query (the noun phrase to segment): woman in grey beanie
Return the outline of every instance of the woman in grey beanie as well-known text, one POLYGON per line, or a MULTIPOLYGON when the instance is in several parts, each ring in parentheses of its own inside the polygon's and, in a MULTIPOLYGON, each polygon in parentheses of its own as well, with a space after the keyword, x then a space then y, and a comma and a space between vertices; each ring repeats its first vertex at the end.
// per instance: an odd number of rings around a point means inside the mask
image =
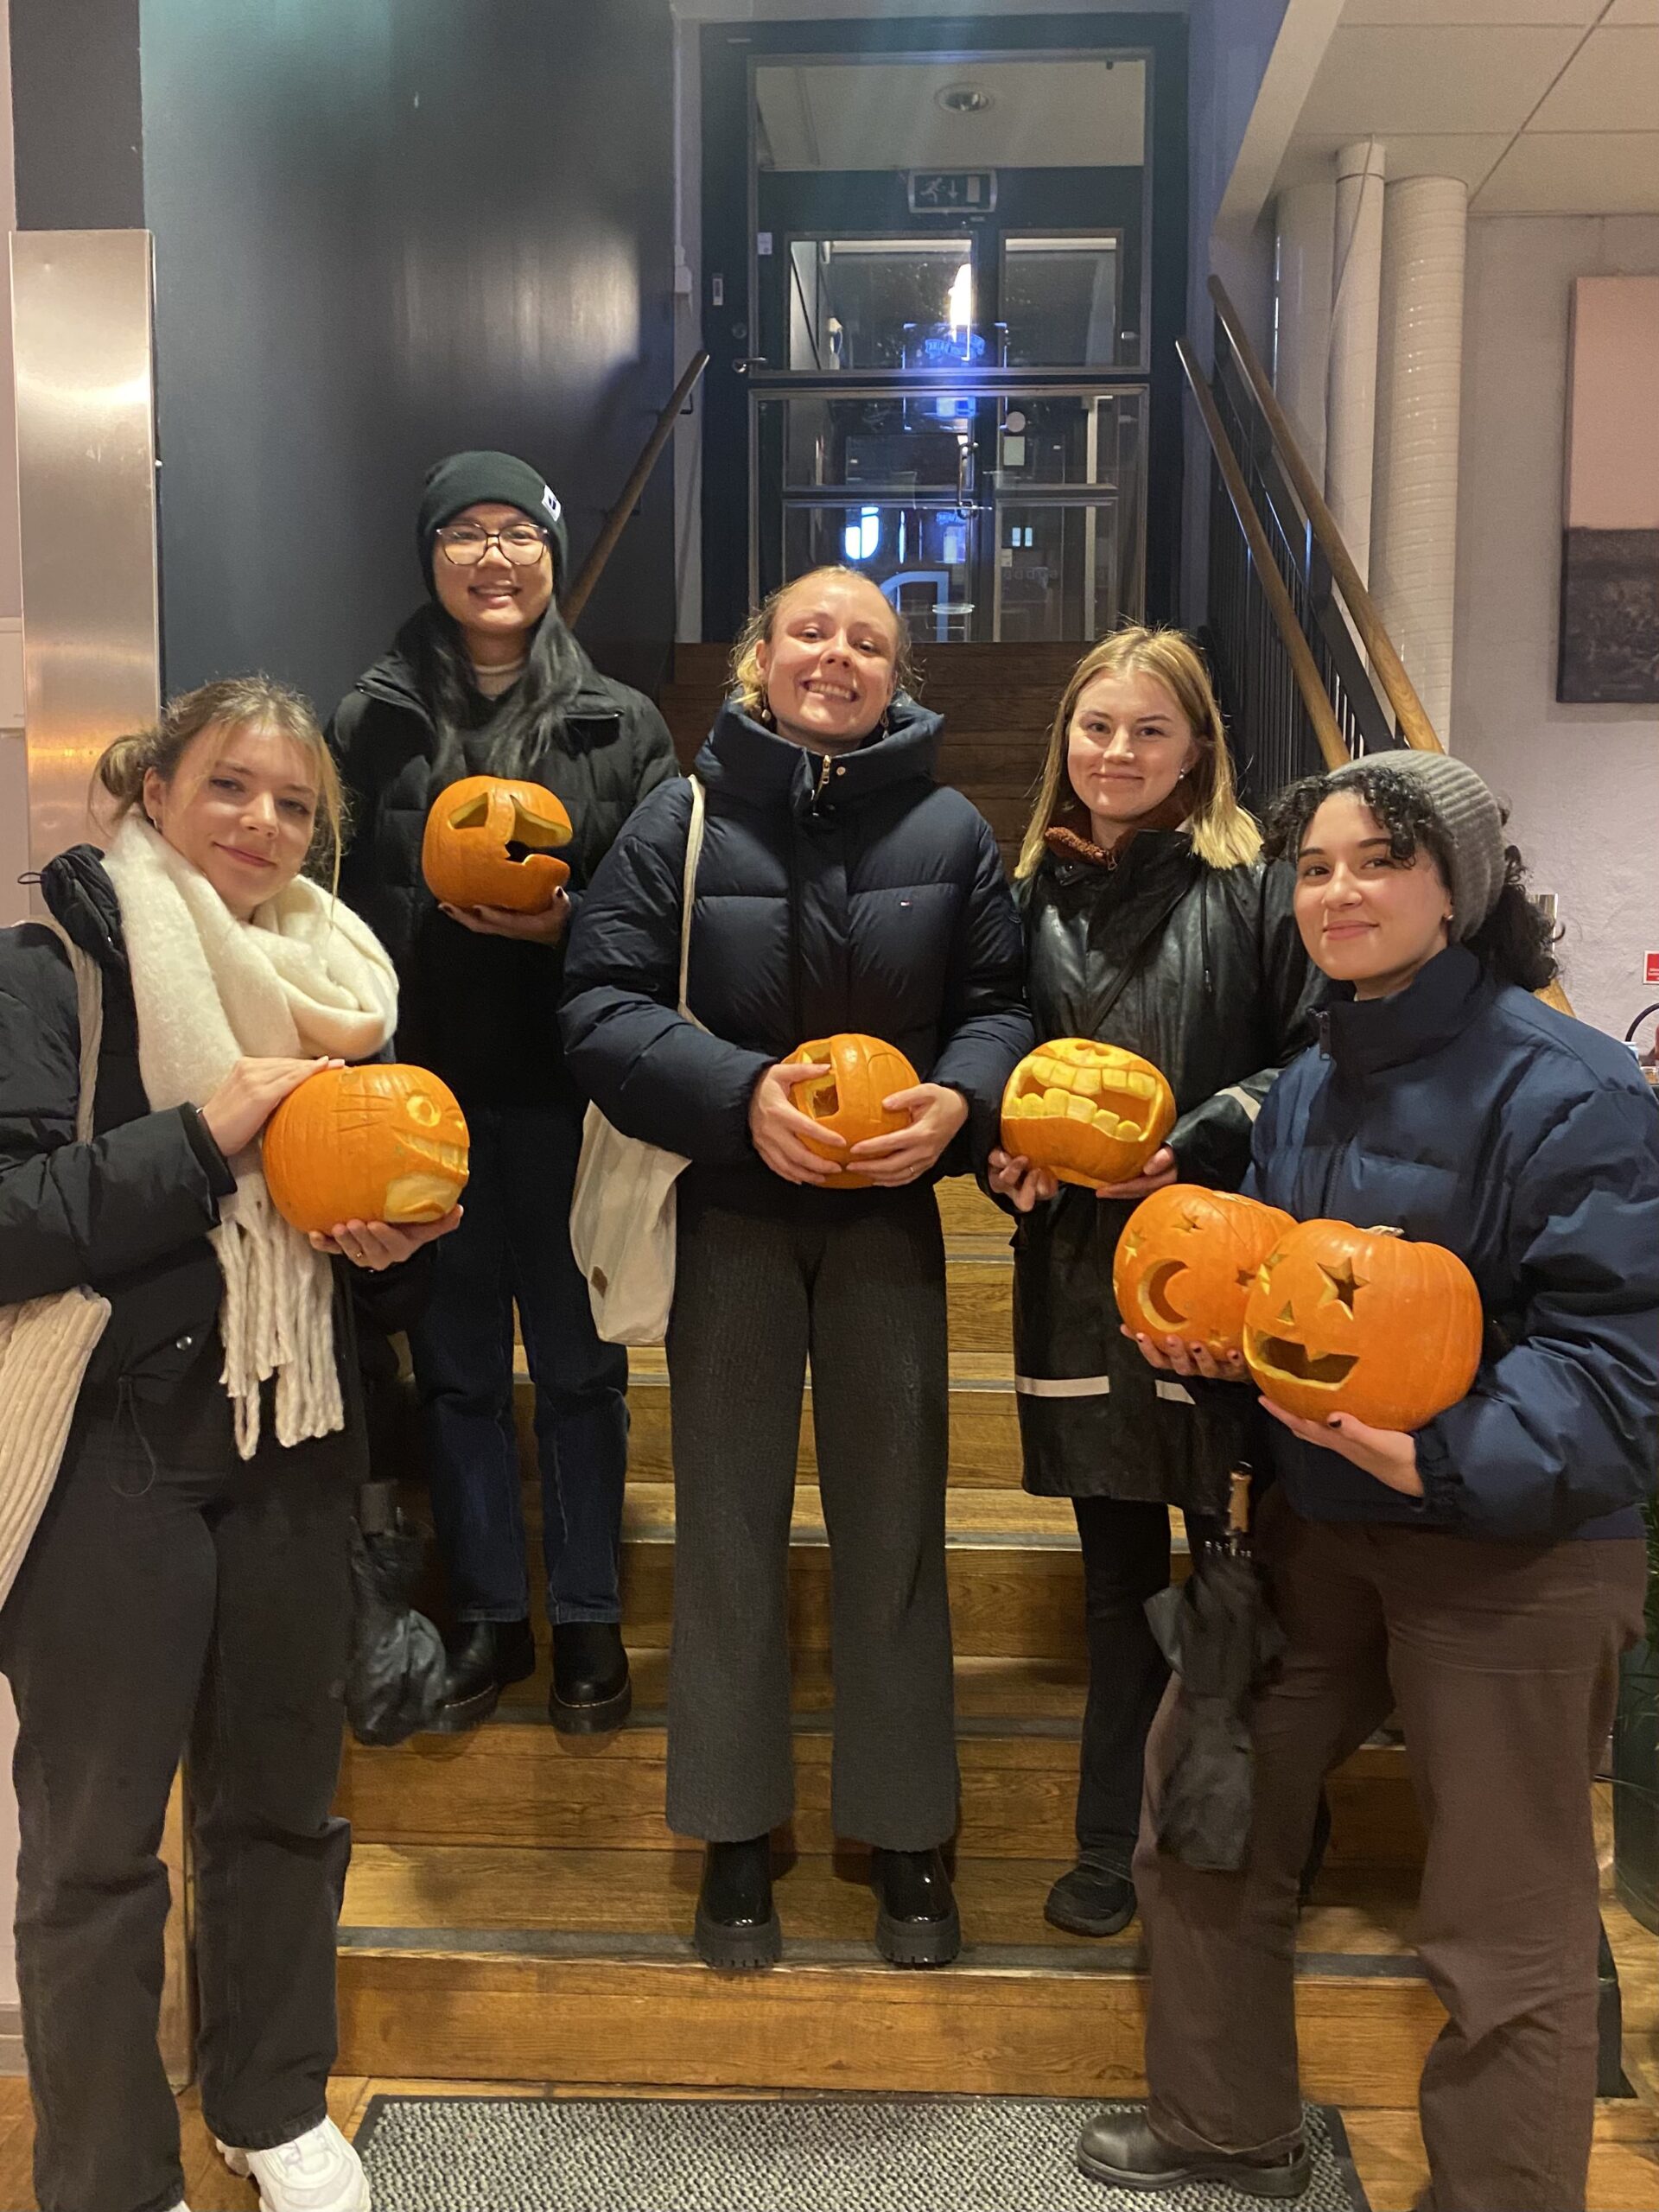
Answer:
MULTIPOLYGON (((1456 1252, 1474 1276, 1486 1325, 1480 1363, 1467 1395, 1412 1432, 1383 1430, 1338 1412, 1313 1421, 1272 1407, 1274 1484, 1260 1503, 1255 1537, 1287 1649, 1253 1714, 1255 1800, 1248 1864, 1237 1874, 1197 1871, 1160 1847, 1157 1825, 1173 1707, 1166 1700, 1148 1748, 1146 1811, 1134 1868, 1151 1961, 1146 2113, 1093 2121, 1079 2152, 1090 2175, 1130 2190, 1225 2177, 1252 2196, 1293 2198, 1307 2187, 1294 2018, 1295 1895, 1324 1778, 1397 1705, 1427 1839, 1415 1935, 1425 1974, 1449 2017, 1424 2066, 1420 2101, 1433 2212, 1582 2212, 1596 2093, 1599 1876, 1590 1794, 1624 1649, 1641 1633, 1647 1560, 1638 1505, 1652 1493, 1659 1422, 1659 1111, 1624 1047, 1533 996, 1554 974, 1548 937, 1492 793, 1465 762, 1403 751, 1371 757, 1291 787, 1270 817, 1266 850, 1296 862, 1295 916, 1309 955, 1332 982, 1316 1046, 1282 1074, 1256 1122, 1247 1192, 1293 1215, 1387 1228, 1456 1252)), ((1141 1338, 1143 1354, 1199 1391, 1235 1382, 1240 1370, 1141 1338)), ((1366 1323, 1367 1284, 1351 1264, 1323 1294, 1366 1323)), ((1443 1317, 1427 1299, 1411 1318, 1427 1347, 1443 1317)), ((1300 1308, 1286 1310, 1286 1335, 1306 1353, 1300 1308)))

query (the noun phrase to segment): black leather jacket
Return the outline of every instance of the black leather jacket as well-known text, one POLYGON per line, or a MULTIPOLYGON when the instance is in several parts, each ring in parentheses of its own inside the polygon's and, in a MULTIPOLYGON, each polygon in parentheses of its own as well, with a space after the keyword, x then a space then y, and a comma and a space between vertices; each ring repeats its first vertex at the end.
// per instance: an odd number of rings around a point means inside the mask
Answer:
MULTIPOLYGON (((1182 1180, 1236 1188, 1249 1166, 1252 1123, 1280 1070, 1312 1040, 1311 1005, 1321 982, 1308 963, 1294 919, 1290 870, 1258 861, 1217 870, 1205 864, 1179 830, 1137 835, 1115 867, 1047 855, 1023 887, 1029 996, 1038 1037, 1092 1036, 1141 1053, 1163 1071, 1175 1095, 1179 1117, 1170 1139, 1182 1180)), ((1249 1447, 1253 1402, 1244 1392, 1200 1407, 1176 1380, 1156 1376, 1122 1332, 1111 1287, 1112 1257, 1131 1207, 1071 1186, 1020 1221, 1015 1237, 1015 1357, 1027 1488, 1043 1494, 1154 1499, 1211 1511, 1225 1503, 1227 1470, 1249 1447)))

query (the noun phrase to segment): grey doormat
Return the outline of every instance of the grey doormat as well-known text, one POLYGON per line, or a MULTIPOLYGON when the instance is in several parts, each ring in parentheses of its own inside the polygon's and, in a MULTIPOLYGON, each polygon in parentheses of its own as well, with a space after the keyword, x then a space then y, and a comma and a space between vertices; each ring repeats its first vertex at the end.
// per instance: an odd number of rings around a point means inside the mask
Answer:
MULTIPOLYGON (((498 2098, 380 2095, 372 2100, 357 2139, 372 2186, 376 2212, 1261 2212, 1261 2201, 1215 2183, 1147 2195, 1107 2189, 1083 2178, 1072 2161, 1079 2129, 1100 2103, 998 2097, 751 2101, 498 2098)), ((1315 2164, 1300 2212, 1370 2212, 1339 2115, 1332 2107, 1308 2107, 1306 2121, 1315 2164)))

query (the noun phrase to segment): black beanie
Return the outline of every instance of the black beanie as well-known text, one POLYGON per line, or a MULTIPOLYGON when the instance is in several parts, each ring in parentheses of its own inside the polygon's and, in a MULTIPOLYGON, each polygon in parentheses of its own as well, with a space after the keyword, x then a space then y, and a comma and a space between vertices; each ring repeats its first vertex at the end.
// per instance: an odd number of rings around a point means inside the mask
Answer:
POLYGON ((568 573, 569 547, 561 504, 554 492, 529 464, 505 453, 484 450, 456 453, 437 462, 428 471, 417 517, 417 548, 424 583, 432 591, 432 566, 436 531, 469 505, 499 503, 514 506, 550 532, 556 592, 562 588, 568 573))

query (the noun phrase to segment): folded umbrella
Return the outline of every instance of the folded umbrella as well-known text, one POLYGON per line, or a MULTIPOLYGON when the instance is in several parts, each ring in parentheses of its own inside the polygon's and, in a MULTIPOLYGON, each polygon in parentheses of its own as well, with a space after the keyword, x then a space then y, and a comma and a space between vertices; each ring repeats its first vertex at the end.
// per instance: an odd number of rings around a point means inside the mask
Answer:
POLYGON ((397 1506, 394 1484, 378 1481, 362 1486, 351 1532, 351 1570, 354 1603, 353 1640, 346 1689, 346 1718, 359 1741, 373 1746, 393 1746, 430 1726, 443 1700, 448 1662, 438 1630, 410 1601, 423 1572, 425 1547, 418 1533, 405 1526, 397 1506))

